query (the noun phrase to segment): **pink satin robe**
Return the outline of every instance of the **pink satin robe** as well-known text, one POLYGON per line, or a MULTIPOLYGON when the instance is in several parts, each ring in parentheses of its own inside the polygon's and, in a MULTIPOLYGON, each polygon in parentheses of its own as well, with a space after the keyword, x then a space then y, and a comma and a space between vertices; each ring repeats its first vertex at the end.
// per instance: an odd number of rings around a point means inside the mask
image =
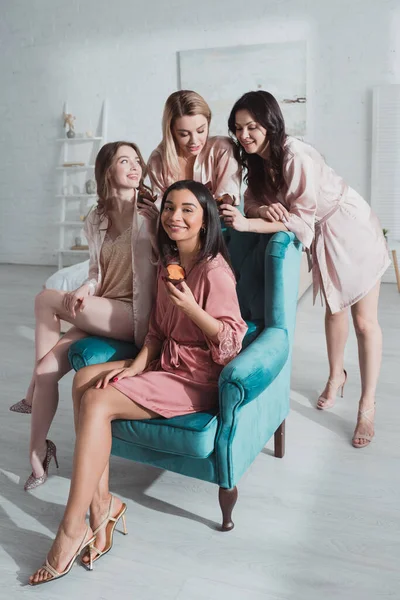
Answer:
MULTIPOLYGON (((216 198, 226 193, 235 196, 237 206, 240 202, 241 169, 235 157, 235 146, 230 138, 222 136, 216 136, 214 137, 209 137, 205 146, 201 152, 196 158, 193 170, 193 179, 204 184, 211 183, 211 194, 216 198)), ((165 191, 174 181, 167 173, 159 145, 152 153, 149 159, 147 167, 153 193, 157 195, 160 201, 165 191)))
POLYGON ((314 296, 314 303, 318 292, 322 292, 332 313, 337 312, 355 303, 368 293, 380 279, 390 263, 387 247, 379 221, 366 201, 326 164, 322 156, 311 146, 295 138, 289 137, 288 141, 290 152, 284 168, 285 188, 275 197, 266 197, 254 198, 250 191, 246 190, 244 197, 245 214, 250 218, 259 218, 258 209, 262 206, 277 202, 282 203, 290 213, 289 219, 283 223, 291 230, 308 250, 311 246, 314 296))
POLYGON ((205 263, 195 265, 187 275, 186 281, 199 305, 221 323, 221 330, 217 341, 209 340, 197 325, 176 306, 172 302, 167 294, 163 277, 166 271, 160 266, 158 274, 157 299, 152 311, 149 330, 145 343, 162 343, 160 358, 152 362, 144 373, 111 384, 140 405, 168 418, 175 416, 214 409, 218 404, 218 378, 223 367, 239 353, 247 327, 241 316, 236 290, 236 283, 233 273, 222 256, 219 255, 205 263))

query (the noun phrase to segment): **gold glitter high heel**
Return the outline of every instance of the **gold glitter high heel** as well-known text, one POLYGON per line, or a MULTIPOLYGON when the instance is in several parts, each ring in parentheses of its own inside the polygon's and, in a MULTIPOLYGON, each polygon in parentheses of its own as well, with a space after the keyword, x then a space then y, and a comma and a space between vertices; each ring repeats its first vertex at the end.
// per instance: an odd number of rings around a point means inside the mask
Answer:
POLYGON ((45 458, 43 464, 44 474, 39 477, 35 477, 33 473, 29 476, 24 486, 24 491, 29 491, 45 483, 48 477, 48 473, 50 462, 53 457, 56 464, 58 470, 59 466, 56 453, 56 447, 54 443, 50 440, 46 440, 47 449, 45 458))
POLYGON ((32 406, 26 402, 25 398, 10 406, 9 410, 13 412, 25 414, 31 414, 32 410, 32 406))

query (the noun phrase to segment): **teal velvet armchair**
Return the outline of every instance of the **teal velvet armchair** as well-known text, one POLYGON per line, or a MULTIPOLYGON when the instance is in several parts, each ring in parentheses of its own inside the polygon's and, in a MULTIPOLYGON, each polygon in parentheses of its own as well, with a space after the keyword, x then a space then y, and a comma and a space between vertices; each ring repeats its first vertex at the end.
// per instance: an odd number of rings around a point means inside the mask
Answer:
MULTIPOLYGON (((298 287, 302 247, 291 232, 279 232, 272 236, 228 230, 225 235, 232 262, 237 278, 237 291, 243 317, 249 325, 241 353, 222 370, 219 381, 219 406, 212 412, 205 412, 166 419, 162 418, 142 421, 114 421, 112 425, 113 440, 112 454, 210 482, 219 485, 219 500, 223 516, 222 531, 233 529, 232 511, 237 499, 237 483, 270 438, 274 435, 275 457, 283 458, 285 448, 285 420, 289 411, 291 352, 296 316, 298 287)), ((72 367, 76 370, 87 365, 133 357, 138 350, 131 344, 105 338, 91 337, 76 341, 71 347, 69 356, 72 367)))

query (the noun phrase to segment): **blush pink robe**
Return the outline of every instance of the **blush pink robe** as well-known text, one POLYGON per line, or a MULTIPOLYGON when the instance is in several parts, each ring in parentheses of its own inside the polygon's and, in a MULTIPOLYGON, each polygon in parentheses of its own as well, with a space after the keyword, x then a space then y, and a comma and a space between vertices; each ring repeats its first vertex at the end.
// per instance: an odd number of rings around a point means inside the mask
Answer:
POLYGON ((275 197, 264 197, 255 198, 248 189, 244 196, 245 215, 251 218, 257 218, 260 206, 278 202, 282 203, 290 213, 289 219, 283 223, 291 230, 308 250, 311 246, 314 296, 314 302, 319 290, 323 293, 330 309, 334 313, 352 305, 368 293, 382 276, 390 263, 387 247, 379 221, 365 200, 326 164, 323 158, 313 147, 294 138, 288 136, 289 155, 284 168, 285 188, 275 197))
MULTIPOLYGON (((193 170, 193 179, 204 184, 211 183, 211 194, 216 198, 226 193, 235 196, 237 206, 240 202, 241 169, 235 157, 235 145, 230 138, 222 136, 209 137, 205 146, 201 152, 196 158, 193 170)), ((149 159, 147 167, 153 193, 157 195, 159 200, 170 185, 175 182, 167 172, 166 166, 163 162, 162 151, 159 145, 152 153, 149 159)))
POLYGON ((187 275, 186 281, 199 305, 209 314, 220 321, 222 326, 218 341, 213 341, 207 338, 197 325, 178 308, 172 302, 167 294, 163 278, 164 269, 160 267, 158 273, 157 299, 152 311, 149 330, 145 343, 155 341, 162 344, 160 358, 152 362, 144 373, 111 384, 137 403, 165 417, 169 417, 213 409, 218 405, 218 378, 223 367, 239 353, 247 327, 241 316, 236 291, 236 283, 233 273, 222 256, 218 255, 215 259, 195 265, 187 275))

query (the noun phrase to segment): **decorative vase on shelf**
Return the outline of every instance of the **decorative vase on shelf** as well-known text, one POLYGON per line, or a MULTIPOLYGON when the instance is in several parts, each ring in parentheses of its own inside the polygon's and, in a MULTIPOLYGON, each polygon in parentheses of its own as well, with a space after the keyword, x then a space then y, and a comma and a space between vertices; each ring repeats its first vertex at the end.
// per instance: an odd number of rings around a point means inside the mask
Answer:
POLYGON ((93 180, 87 180, 85 184, 86 193, 89 194, 95 194, 96 192, 96 182, 93 180))
POLYGON ((68 131, 66 132, 66 136, 70 139, 75 137, 74 124, 75 119, 77 118, 70 113, 63 113, 64 127, 68 127, 68 131))

